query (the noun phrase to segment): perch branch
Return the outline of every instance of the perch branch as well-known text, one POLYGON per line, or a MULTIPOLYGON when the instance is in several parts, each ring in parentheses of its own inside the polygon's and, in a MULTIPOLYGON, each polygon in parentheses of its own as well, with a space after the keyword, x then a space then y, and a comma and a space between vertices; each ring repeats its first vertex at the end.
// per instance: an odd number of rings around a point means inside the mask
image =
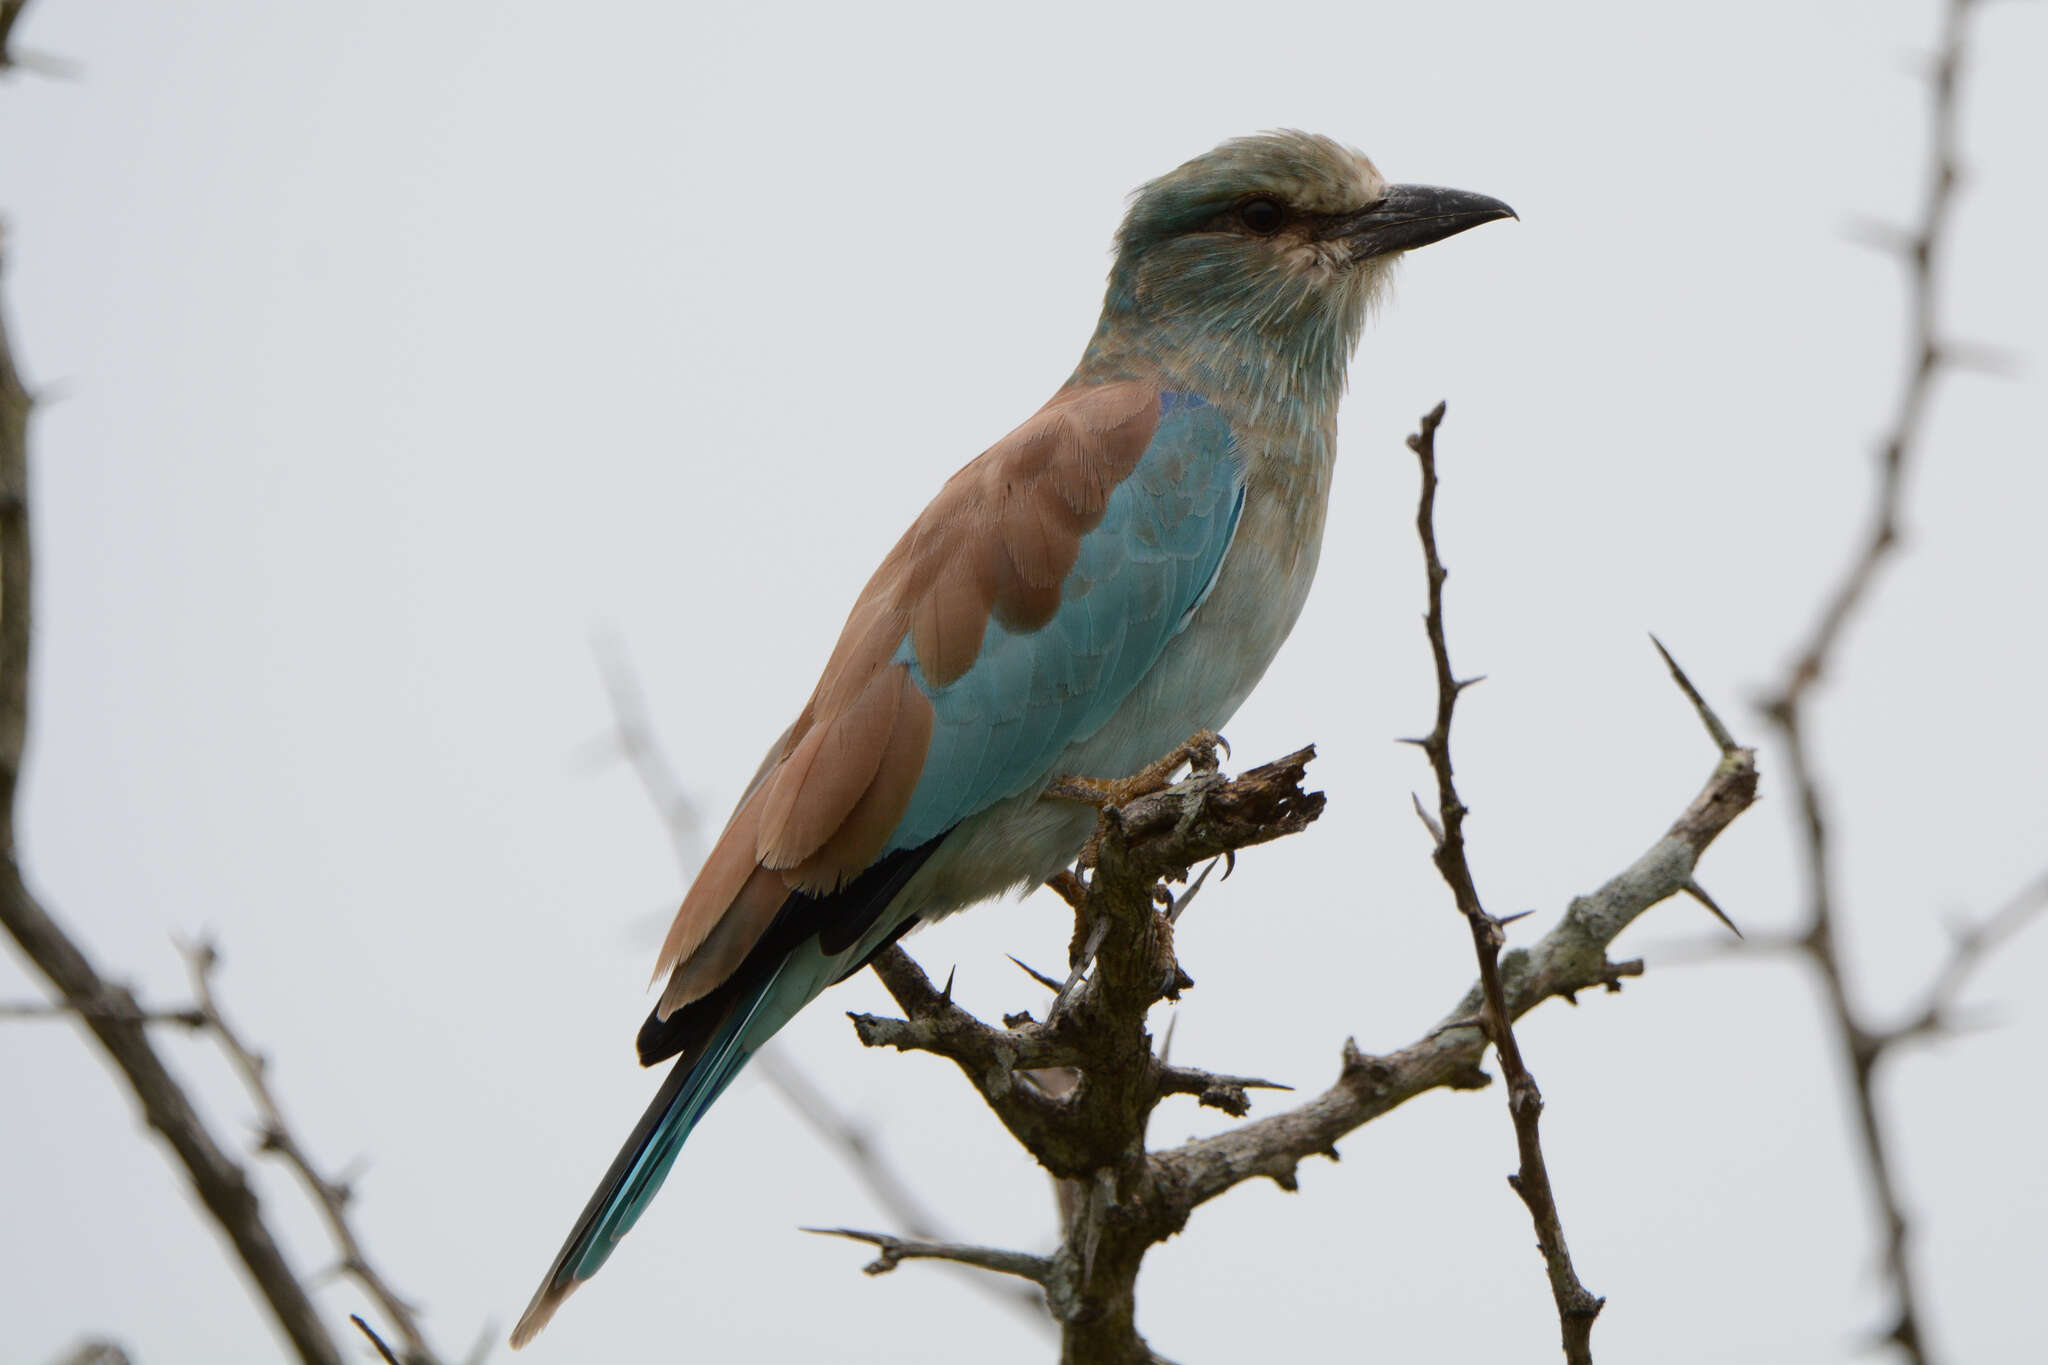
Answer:
POLYGON ((1652 848, 1598 890, 1573 901, 1560 922, 1533 947, 1500 956, 1496 991, 1476 986, 1413 1045, 1384 1057, 1369 1057, 1347 1042, 1338 1079, 1328 1090, 1292 1109, 1163 1151, 1147 1152, 1143 1138, 1151 1111, 1165 1095, 1194 1093, 1237 1113, 1252 1083, 1169 1065, 1154 1053, 1143 1023, 1150 1006, 1192 985, 1173 956, 1172 899, 1161 880, 1186 881, 1191 867, 1303 829, 1322 811, 1323 797, 1300 787, 1313 748, 1230 779, 1199 758, 1182 782, 1132 797, 1129 784, 1063 784, 1084 800, 1096 786, 1113 788, 1081 867, 1059 879, 1058 891, 1075 912, 1074 973, 1065 985, 1033 969, 1032 979, 1061 993, 1044 1022, 1016 1013, 995 1028, 961 1009, 898 947, 884 952, 873 965, 905 1017, 853 1016, 863 1043, 943 1055, 960 1069, 1021 1144, 1061 1183, 1067 1230, 1045 1282, 1047 1307, 1062 1326, 1063 1365, 1150 1365, 1159 1360, 1135 1329, 1135 1281, 1146 1249, 1180 1232, 1195 1208, 1250 1178, 1266 1178, 1292 1190, 1303 1158, 1335 1154, 1335 1142, 1359 1126, 1434 1088, 1482 1088, 1485 1015, 1507 1024, 1546 999, 1598 986, 1615 991, 1642 963, 1610 961, 1606 948, 1645 909, 1676 894, 1701 894, 1694 870, 1707 848, 1755 799, 1757 772, 1752 751, 1739 747, 1674 664, 1673 675, 1716 744, 1718 761, 1706 784, 1652 848), (1062 1076, 1069 1084, 1043 1086, 1026 1073, 1062 1076))

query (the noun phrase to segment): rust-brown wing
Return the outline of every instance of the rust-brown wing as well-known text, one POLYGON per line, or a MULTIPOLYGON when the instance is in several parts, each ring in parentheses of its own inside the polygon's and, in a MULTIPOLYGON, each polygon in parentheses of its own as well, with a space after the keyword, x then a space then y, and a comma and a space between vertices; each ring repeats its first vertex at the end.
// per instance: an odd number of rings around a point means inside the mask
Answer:
POLYGON ((885 853, 923 775, 935 719, 929 693, 957 680, 975 663, 992 618, 1011 631, 1035 631, 1053 617, 1085 535, 1101 521, 1111 494, 1136 468, 1159 422, 1159 394, 1153 385, 1128 382, 1064 390, 1029 420, 956 474, 896 544, 858 597, 826 668, 798 719, 771 750, 684 899, 662 948, 654 978, 669 977, 656 1012, 659 1018, 704 996, 728 978, 760 939, 791 892, 819 895, 844 887, 885 853))

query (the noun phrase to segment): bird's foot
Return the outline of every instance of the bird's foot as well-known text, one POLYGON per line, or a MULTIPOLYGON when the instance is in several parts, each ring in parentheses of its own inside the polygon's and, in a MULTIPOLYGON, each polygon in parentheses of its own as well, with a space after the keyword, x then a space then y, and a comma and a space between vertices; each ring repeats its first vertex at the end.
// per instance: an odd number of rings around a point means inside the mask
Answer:
POLYGON ((1229 744, 1215 731, 1204 730, 1195 734, 1167 754, 1131 776, 1113 780, 1076 776, 1060 776, 1045 790, 1046 797, 1077 801, 1102 809, 1122 806, 1140 797, 1164 791, 1173 785, 1173 777, 1184 765, 1196 774, 1213 774, 1219 770, 1218 751, 1229 754, 1229 744))
POLYGON ((1072 909, 1079 910, 1085 906, 1087 897, 1087 886, 1075 870, 1070 868, 1062 870, 1044 884, 1065 901, 1072 909))

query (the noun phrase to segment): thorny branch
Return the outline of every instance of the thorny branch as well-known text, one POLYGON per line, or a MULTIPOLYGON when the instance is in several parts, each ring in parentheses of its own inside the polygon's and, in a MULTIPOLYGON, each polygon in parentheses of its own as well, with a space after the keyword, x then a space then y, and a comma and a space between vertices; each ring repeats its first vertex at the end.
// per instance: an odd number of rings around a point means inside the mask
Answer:
POLYGON ((126 1079, 151 1127, 161 1135, 187 1173, 197 1197, 228 1238, 251 1281, 301 1361, 309 1365, 341 1365, 341 1353, 263 1218, 260 1202, 242 1167, 222 1149, 147 1037, 142 1008, 125 988, 107 980, 26 886, 18 861, 13 819, 28 726, 32 556, 26 436, 32 402, 18 375, 0 318, 0 856, 0 921, 62 1002, 73 1009, 126 1079))
POLYGON ((296 1176, 318 1209, 339 1254, 338 1271, 355 1282, 374 1300, 400 1340, 400 1365, 433 1365, 438 1360, 419 1325, 416 1307, 401 1297, 372 1265, 348 1216, 354 1193, 353 1178, 346 1174, 333 1179, 321 1173, 288 1123, 268 1082, 269 1057, 249 1047, 225 1019, 213 990, 213 976, 221 958, 213 942, 181 945, 198 1011, 257 1108, 260 1127, 258 1151, 277 1156, 296 1176))
MULTIPOLYGON (((1037 1281, 1061 1330, 1066 1365, 1137 1365, 1158 1360, 1134 1325, 1135 1279, 1146 1250, 1181 1231, 1196 1208, 1248 1179, 1264 1178, 1292 1191, 1302 1159, 1336 1155, 1335 1143, 1361 1125, 1434 1088, 1473 1089, 1490 1083, 1478 1064, 1488 1043, 1477 1025, 1488 1009, 1505 1025, 1545 1000, 1599 986, 1614 991, 1643 964, 1609 960, 1607 946, 1650 905, 1684 892, 1706 899, 1693 874, 1701 854, 1753 802, 1758 778, 1753 753, 1737 745, 1673 665, 1673 672, 1716 745, 1718 763, 1702 790, 1646 853, 1592 894, 1574 899, 1559 923, 1532 948, 1500 957, 1497 992, 1475 985, 1439 1022, 1398 1052, 1369 1057, 1347 1041, 1337 1078, 1326 1091, 1291 1109, 1164 1150, 1148 1151, 1144 1135, 1151 1111, 1167 1094, 1190 1094, 1235 1116, 1245 1112, 1257 1081, 1168 1064, 1155 1053, 1144 1023, 1149 1007, 1193 985, 1173 954, 1175 916, 1193 890, 1174 901, 1161 880, 1186 880, 1190 867, 1304 829, 1322 811, 1323 797, 1301 789, 1311 748, 1231 779, 1199 742, 1184 747, 1190 776, 1159 791, 1169 772, 1105 800, 1091 859, 1059 879, 1058 891, 1076 913, 1074 974, 1065 985, 1036 970, 1032 976, 1060 995, 1043 1023, 1021 1013, 989 1025, 958 1006, 898 947, 873 964, 904 1017, 852 1016, 864 1044, 933 1053, 954 1063, 1022 1146, 1074 1194, 1062 1244, 1049 1259, 920 1242, 916 1255, 990 1267, 990 1257, 1013 1258, 999 1268, 1037 1281), (1056 1092, 1032 1079, 1050 1068, 1070 1068, 1078 1083, 1056 1092)), ((852 1234, 885 1247, 909 1244, 882 1234, 852 1234)))
MULTIPOLYGON (((405 1365, 436 1365, 409 1308, 372 1269, 346 1219, 347 1185, 320 1177, 286 1127, 263 1079, 263 1062, 227 1027, 212 996, 208 974, 216 956, 210 946, 190 953, 199 999, 193 1007, 176 1010, 146 1010, 125 987, 104 978, 79 946, 28 888, 19 865, 13 822, 28 728, 32 609, 32 554, 26 431, 33 404, 15 368, 4 323, 0 317, 0 854, 0 922, 59 997, 50 1004, 0 1005, 0 1018, 74 1016, 91 1032, 134 1092, 144 1116, 183 1166, 202 1205, 220 1227, 298 1358, 308 1365, 340 1365, 341 1352, 268 1226, 245 1170, 221 1147, 146 1035, 147 1026, 163 1022, 212 1032, 237 1067, 264 1115, 262 1150, 280 1153, 300 1174, 322 1208, 342 1257, 342 1269, 376 1297, 406 1343, 405 1365)), ((22 5, 8 2, 0 11, 0 66, 5 66, 5 44, 22 5)))
MULTIPOLYGON (((1455 788, 1449 737, 1457 699, 1476 679, 1456 680, 1449 656, 1443 616, 1443 586, 1447 576, 1436 542, 1434 510, 1438 484, 1434 440, 1447 406, 1440 402, 1407 440, 1420 462, 1421 484, 1417 523, 1428 583, 1425 623, 1438 687, 1434 728, 1416 743, 1427 756, 1437 784, 1439 822, 1424 821, 1434 838, 1434 861, 1469 926, 1479 968, 1483 1032, 1495 1047, 1505 1079, 1521 1165, 1509 1182, 1528 1208, 1545 1264, 1559 1318, 1564 1355, 1574 1365, 1591 1365, 1590 1333, 1605 1301, 1585 1288, 1573 1266, 1540 1140, 1540 1118, 1545 1104, 1512 1027, 1498 959, 1505 942, 1504 922, 1485 912, 1465 852, 1463 824, 1467 811, 1455 788)), ((1697 701, 1691 686, 1678 674, 1684 690, 1697 701)))
POLYGON ((1808 902, 1803 927, 1789 940, 1813 965, 1836 1026, 1849 1075, 1859 1137, 1879 1214, 1885 1271, 1894 1299, 1891 1322, 1882 1335, 1914 1365, 1929 1365, 1934 1353, 1926 1338, 1921 1290, 1911 1261, 1910 1230, 1893 1167, 1893 1155, 1875 1095, 1878 1064, 1897 1045, 1939 1030, 1963 982, 1986 950, 2022 926, 2044 900, 2037 888, 1961 941, 1934 981, 1922 1011, 1894 1029, 1872 1026, 1850 998, 1839 934, 1842 921, 1833 883, 1827 800, 1813 763, 1806 709, 1815 688, 1835 661, 1845 629, 1864 604, 1899 541, 1904 481, 1921 440, 1935 380, 1966 353, 1942 333, 1938 317, 1939 283, 1960 175, 1958 124, 1967 28, 1975 0, 1948 0, 1930 79, 1930 161, 1918 225, 1892 243, 1908 272, 1908 369, 1888 433, 1879 447, 1871 524, 1837 585, 1823 602, 1814 626, 1763 709, 1785 748, 1794 802, 1803 833, 1808 902))

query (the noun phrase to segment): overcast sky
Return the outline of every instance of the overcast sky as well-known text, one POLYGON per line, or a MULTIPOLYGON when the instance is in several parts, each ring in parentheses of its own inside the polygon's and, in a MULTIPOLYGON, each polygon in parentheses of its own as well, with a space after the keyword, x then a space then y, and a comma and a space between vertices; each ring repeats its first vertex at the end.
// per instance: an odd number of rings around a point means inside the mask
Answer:
MULTIPOLYGON (((371 1251, 451 1355, 513 1319, 651 1089, 630 1048, 677 869, 630 773, 590 758, 609 716, 588 640, 603 627, 626 643, 690 795, 717 821, 809 688, 858 584, 947 474, 1029 414, 1067 375, 1091 328, 1124 194, 1229 135, 1295 125, 1364 147, 1388 176, 1493 193, 1522 215, 1416 254, 1358 353, 1319 585, 1288 647, 1228 732, 1247 764, 1315 740, 1329 812, 1309 834, 1251 854, 1183 923, 1178 1060, 1322 1087, 1348 1034, 1383 1052, 1425 1031, 1470 980, 1470 950, 1409 807, 1431 703, 1406 430, 1444 397, 1442 525, 1454 659, 1490 679, 1460 711, 1456 751, 1481 891, 1524 943, 1653 840, 1707 776, 1714 755, 1644 639, 1657 630, 1740 733, 1866 519, 1872 453, 1903 366, 1901 272, 1847 230, 1916 209, 1935 3, 863 6, 37 2, 16 41, 76 69, 0 87, 8 308, 22 367, 49 395, 33 429, 39 618, 24 856, 30 879, 111 973, 165 1004, 185 995, 172 936, 219 935, 222 995, 321 1160, 370 1160, 357 1209, 371 1251)), ((1976 22, 1963 128, 1970 169, 1944 294, 1952 333, 2011 353, 2013 376, 1945 380, 1910 487, 1909 537, 1817 704, 1858 995, 1901 1009, 1943 950, 1943 916, 1984 912, 2048 863, 2042 507, 2048 506, 2048 256, 2042 252, 2045 9, 1998 4, 1976 22)), ((1697 905, 1671 903, 1622 940, 1652 968, 1621 996, 1540 1009, 1522 1033, 1550 1104, 1544 1136, 1604 1359, 1854 1361, 1884 1302, 1835 1053, 1807 977, 1791 965, 1659 966, 1715 928, 1697 905)), ((1238 1189, 1146 1262, 1139 1324, 1172 1359, 1549 1360, 1556 1332, 1498 1090, 1421 1098, 1304 1168, 1301 1194, 1238 1189)), ((1052 1348, 950 1275, 921 1265, 869 1281, 860 1251, 794 1229, 887 1220, 758 1076, 742 1079, 692 1141, 657 1207, 523 1360, 1043 1362, 1052 1348)), ((142 1365, 278 1359, 280 1343, 120 1084, 77 1029, 13 1022, 0 1037, 0 1358, 40 1363, 86 1331, 120 1338, 142 1365)), ((1938 1345, 1959 1361, 2031 1355, 2048 1207, 2041 1171, 2044 932, 1983 972, 1998 1029, 1904 1061, 1885 1080, 1938 1345)), ((838 989, 785 1032, 786 1053, 883 1140, 963 1239, 1043 1250, 1053 1234, 1047 1186, 945 1063, 859 1049, 841 1011, 886 1006, 869 978, 838 989)), ((1041 895, 962 916, 910 946, 985 1016, 1043 1004, 1002 954, 1057 963, 1070 922, 1041 895)), ((1766 750, 1763 800, 1709 854, 1701 878, 1746 929, 1791 925, 1801 904, 1782 761, 1766 750)), ((251 1111, 203 1041, 159 1039, 229 1141, 246 1142, 251 1111)), ((259 1168, 267 1204, 308 1274, 332 1255, 281 1171, 259 1168)), ((1175 1100, 1153 1124, 1163 1143, 1225 1121, 1175 1100)), ((0 1000, 35 997, 42 983, 0 954, 0 1000)), ((364 1301, 340 1283, 321 1291, 336 1324, 364 1301)))

